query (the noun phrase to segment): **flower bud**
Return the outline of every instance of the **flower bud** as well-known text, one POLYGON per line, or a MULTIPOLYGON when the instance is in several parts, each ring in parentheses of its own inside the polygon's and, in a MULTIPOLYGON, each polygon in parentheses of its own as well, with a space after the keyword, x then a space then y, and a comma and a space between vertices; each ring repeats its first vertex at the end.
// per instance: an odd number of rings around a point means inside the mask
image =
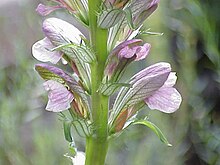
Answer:
POLYGON ((132 62, 133 61, 138 61, 144 59, 149 53, 151 45, 147 43, 141 46, 142 42, 142 40, 138 39, 132 39, 134 40, 129 40, 122 43, 113 49, 108 58, 107 65, 106 64, 105 74, 107 77, 107 79, 113 82, 117 82, 119 80, 128 64, 132 62))
POLYGON ((36 10, 40 15, 45 16, 58 9, 65 8, 63 9, 67 9, 70 13, 72 13, 80 20, 85 24, 87 25, 89 24, 88 17, 88 9, 87 0, 51 0, 59 5, 51 6, 46 6, 42 4, 39 4, 36 10))
POLYGON ((47 6, 43 4, 39 4, 37 8, 36 9, 37 13, 41 15, 42 16, 46 16, 53 12, 54 11, 58 9, 61 9, 62 7, 58 5, 56 6, 47 6))

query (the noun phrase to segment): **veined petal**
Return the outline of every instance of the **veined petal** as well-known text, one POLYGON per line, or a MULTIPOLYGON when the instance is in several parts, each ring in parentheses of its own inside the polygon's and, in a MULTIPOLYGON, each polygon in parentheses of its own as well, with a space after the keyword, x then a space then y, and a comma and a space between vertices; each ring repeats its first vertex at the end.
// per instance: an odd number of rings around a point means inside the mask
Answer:
POLYGON ((52 12, 58 9, 62 8, 62 7, 58 5, 56 6, 47 6, 43 4, 39 4, 36 9, 37 13, 41 15, 42 16, 46 16, 52 12))
POLYGON ((32 47, 32 53, 34 57, 38 60, 42 62, 50 62, 54 64, 55 64, 61 59, 62 55, 62 53, 58 51, 51 51, 54 47, 48 38, 45 38, 41 40, 36 42, 32 47))
POLYGON ((180 94, 175 88, 171 87, 162 87, 157 91, 153 94, 153 95, 149 97, 144 100, 146 104, 147 104, 150 109, 154 109, 167 113, 172 113, 176 111, 179 107, 182 101, 181 95, 180 94))
POLYGON ((148 67, 145 69, 144 69, 136 74, 131 78, 130 83, 133 84, 139 80, 145 77, 152 77, 152 76, 154 77, 160 75, 164 73, 170 73, 171 71, 171 67, 169 63, 164 62, 160 62, 158 63, 157 63, 148 67))
POLYGON ((70 104, 73 100, 74 99, 73 94, 69 91, 68 91, 66 87, 65 87, 61 84, 57 82, 52 80, 49 80, 44 83, 45 91, 46 89, 49 93, 48 94, 48 100, 49 98, 46 108, 46 110, 56 112, 60 112, 66 110, 70 108, 70 104))
POLYGON ((118 54, 119 59, 126 58, 131 58, 135 55, 136 51, 135 49, 129 48, 129 46, 124 47, 123 50, 122 48, 118 54))
POLYGON ((127 46, 134 46, 138 45, 142 43, 142 40, 140 39, 131 39, 133 40, 128 40, 121 43, 113 49, 109 56, 110 57, 118 54, 121 50, 127 46))
POLYGON ((58 46, 67 44, 71 43, 80 44, 81 40, 81 37, 79 37, 84 35, 75 27, 69 23, 60 19, 56 18, 47 18, 43 23, 43 30, 45 34, 55 46, 58 46))

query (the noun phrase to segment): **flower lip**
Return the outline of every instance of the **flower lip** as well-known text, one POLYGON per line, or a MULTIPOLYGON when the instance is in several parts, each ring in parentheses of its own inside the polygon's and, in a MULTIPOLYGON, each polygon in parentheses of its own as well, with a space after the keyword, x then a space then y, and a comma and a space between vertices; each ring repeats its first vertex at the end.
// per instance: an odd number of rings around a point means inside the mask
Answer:
POLYGON ((54 48, 54 46, 46 36, 45 38, 41 40, 36 42, 32 47, 32 53, 34 57, 38 60, 42 62, 50 62, 54 64, 55 64, 61 59, 62 55, 62 53, 58 51, 49 51, 54 48))
POLYGON ((48 80, 43 84, 46 91, 47 90, 49 92, 48 95, 48 100, 49 98, 46 108, 46 110, 54 112, 60 112, 66 110, 70 108, 70 104, 73 100, 74 99, 73 94, 69 91, 68 91, 66 87, 65 87, 61 84, 57 82, 52 80, 48 80))
POLYGON ((182 98, 180 94, 173 86, 175 85, 177 77, 175 74, 175 72, 171 72, 168 77, 166 81, 163 86, 159 89, 152 95, 144 100, 150 109, 155 109, 165 113, 172 113, 176 111, 180 107, 182 100, 182 98))

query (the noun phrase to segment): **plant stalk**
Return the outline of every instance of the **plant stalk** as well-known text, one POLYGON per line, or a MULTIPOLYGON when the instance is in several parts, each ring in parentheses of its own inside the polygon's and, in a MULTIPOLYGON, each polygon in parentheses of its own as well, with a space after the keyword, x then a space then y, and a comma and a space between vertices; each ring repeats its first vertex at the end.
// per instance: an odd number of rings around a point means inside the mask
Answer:
POLYGON ((97 24, 97 13, 99 12, 102 0, 88 0, 89 10, 89 15, 90 37, 90 41, 96 56, 97 61, 91 64, 91 70, 92 92, 91 96, 92 98, 92 113, 91 111, 93 126, 93 135, 87 137, 86 142, 86 165, 104 165, 108 147, 108 143, 107 139, 108 135, 108 97, 104 96, 97 91, 102 81, 105 64, 107 57, 107 43, 108 31, 104 29, 99 28, 97 24))

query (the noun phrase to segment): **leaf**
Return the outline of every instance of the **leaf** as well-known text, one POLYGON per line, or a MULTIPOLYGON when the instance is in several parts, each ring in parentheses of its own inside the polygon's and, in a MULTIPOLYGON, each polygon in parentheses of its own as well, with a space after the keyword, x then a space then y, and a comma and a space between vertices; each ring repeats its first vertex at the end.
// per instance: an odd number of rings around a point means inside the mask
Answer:
POLYGON ((104 29, 107 29, 112 27, 118 23, 121 19, 124 14, 124 11, 120 9, 111 9, 110 11, 104 10, 106 11, 101 11, 103 12, 99 15, 98 20, 98 26, 99 26, 104 29))
POLYGON ((137 120, 133 122, 129 125, 137 125, 137 124, 146 126, 152 130, 160 139, 160 140, 168 146, 170 147, 172 146, 168 141, 162 132, 156 125, 149 121, 145 120, 137 120))
POLYGON ((73 139, 71 133, 71 128, 72 124, 71 121, 67 120, 64 120, 63 123, 64 133, 65 139, 69 142, 73 142, 73 139))

